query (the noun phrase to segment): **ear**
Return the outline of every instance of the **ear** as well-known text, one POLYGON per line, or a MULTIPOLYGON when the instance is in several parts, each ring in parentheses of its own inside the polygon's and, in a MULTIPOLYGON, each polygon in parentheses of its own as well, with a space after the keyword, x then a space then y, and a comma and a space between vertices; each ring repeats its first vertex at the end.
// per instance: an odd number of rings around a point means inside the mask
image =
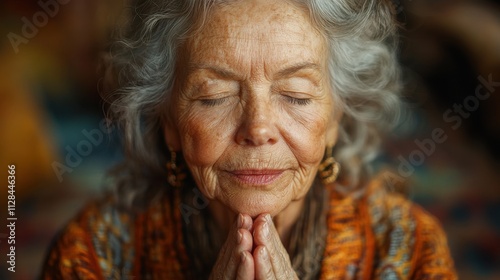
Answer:
POLYGON ((174 151, 176 152, 181 150, 180 134, 179 133, 176 124, 175 124, 171 115, 171 114, 166 113, 163 119, 163 132, 165 143, 169 149, 169 150, 174 151))

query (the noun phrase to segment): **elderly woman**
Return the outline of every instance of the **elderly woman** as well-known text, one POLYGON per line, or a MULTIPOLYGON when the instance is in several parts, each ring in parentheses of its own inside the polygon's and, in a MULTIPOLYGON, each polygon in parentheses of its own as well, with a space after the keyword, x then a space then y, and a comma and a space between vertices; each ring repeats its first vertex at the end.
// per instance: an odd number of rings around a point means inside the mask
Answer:
POLYGON ((377 149, 379 132, 398 119, 398 71, 395 52, 395 28, 389 3, 378 0, 314 0, 240 1, 149 0, 136 5, 129 28, 113 47, 109 70, 119 88, 105 99, 111 103, 111 114, 122 127, 126 146, 126 160, 113 174, 116 184, 116 194, 89 206, 61 232, 48 257, 43 274, 44 278, 81 279, 445 279, 456 279, 444 235, 436 220, 401 196, 386 190, 383 175, 372 176, 369 165, 377 149))

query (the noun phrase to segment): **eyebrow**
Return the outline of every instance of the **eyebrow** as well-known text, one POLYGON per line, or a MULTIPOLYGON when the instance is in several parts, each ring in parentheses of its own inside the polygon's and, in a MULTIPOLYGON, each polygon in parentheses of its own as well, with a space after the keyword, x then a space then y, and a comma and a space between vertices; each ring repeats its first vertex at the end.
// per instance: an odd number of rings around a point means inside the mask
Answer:
POLYGON ((304 63, 299 63, 291 66, 279 71, 276 76, 277 78, 281 78, 285 77, 290 76, 302 70, 310 69, 319 71, 320 70, 320 66, 318 64, 310 62, 302 62, 304 63))
POLYGON ((236 80, 240 80, 241 76, 231 71, 214 65, 206 64, 191 64, 187 67, 189 68, 189 72, 192 72, 198 70, 208 70, 216 74, 221 77, 236 80))
MULTIPOLYGON (((241 80, 241 76, 235 73, 230 70, 222 68, 218 66, 207 64, 191 64, 188 66, 190 71, 203 70, 208 70, 213 72, 219 76, 230 79, 237 80, 241 80)), ((320 67, 318 64, 310 62, 305 62, 301 63, 298 63, 281 70, 276 74, 276 78, 280 79, 285 77, 290 76, 302 70, 310 69, 319 71, 320 67)))

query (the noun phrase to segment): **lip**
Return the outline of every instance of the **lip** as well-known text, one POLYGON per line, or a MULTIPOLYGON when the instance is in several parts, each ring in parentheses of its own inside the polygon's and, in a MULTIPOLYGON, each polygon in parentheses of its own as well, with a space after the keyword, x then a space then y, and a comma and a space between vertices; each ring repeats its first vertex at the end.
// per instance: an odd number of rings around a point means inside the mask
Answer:
POLYGON ((229 173, 240 181, 246 184, 253 185, 268 185, 274 182, 282 175, 285 170, 269 169, 247 169, 243 170, 238 170, 230 171, 229 173))

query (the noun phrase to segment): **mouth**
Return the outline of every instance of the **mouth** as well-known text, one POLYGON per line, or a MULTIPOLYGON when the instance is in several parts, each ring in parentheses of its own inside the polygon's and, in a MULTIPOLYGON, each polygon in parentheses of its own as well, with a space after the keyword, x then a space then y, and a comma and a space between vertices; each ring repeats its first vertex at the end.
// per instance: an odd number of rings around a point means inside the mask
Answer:
POLYGON ((279 169, 274 170, 268 169, 248 169, 244 170, 235 170, 228 173, 241 182, 245 184, 252 185, 268 185, 274 182, 283 174, 285 170, 279 169))

